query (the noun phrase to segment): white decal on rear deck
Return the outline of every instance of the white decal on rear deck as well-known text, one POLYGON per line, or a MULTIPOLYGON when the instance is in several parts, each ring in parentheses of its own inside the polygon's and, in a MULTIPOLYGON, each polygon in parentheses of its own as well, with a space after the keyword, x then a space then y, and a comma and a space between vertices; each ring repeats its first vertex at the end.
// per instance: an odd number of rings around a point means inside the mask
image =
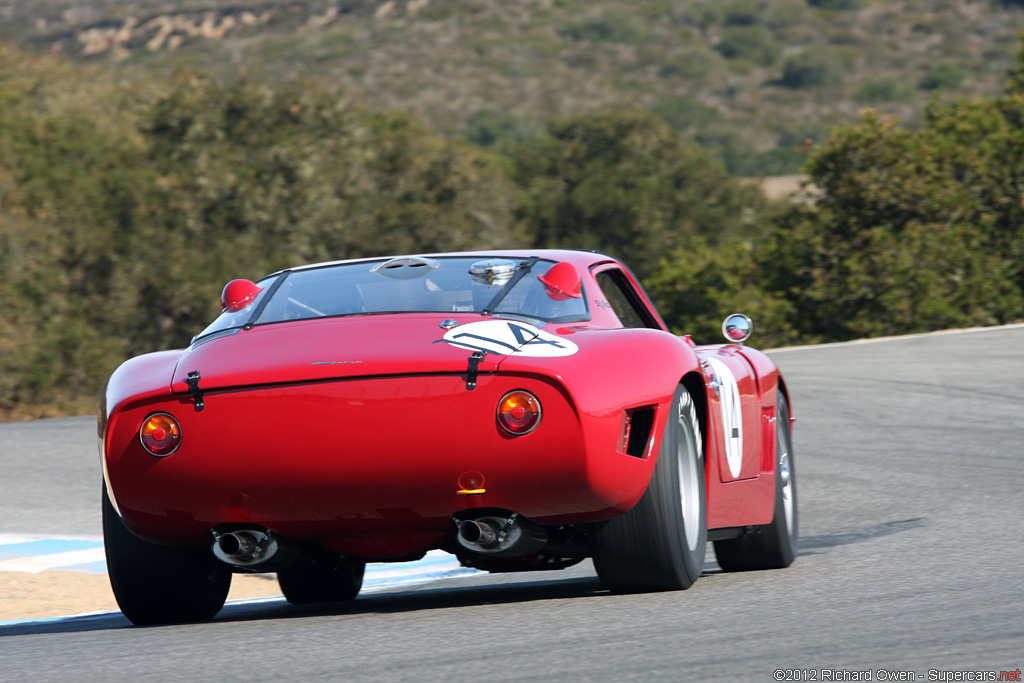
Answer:
POLYGON ((578 352, 578 347, 572 342, 560 337, 545 332, 527 323, 507 320, 490 320, 458 326, 447 331, 442 340, 456 347, 503 355, 512 355, 532 357, 556 357, 569 356, 578 352))

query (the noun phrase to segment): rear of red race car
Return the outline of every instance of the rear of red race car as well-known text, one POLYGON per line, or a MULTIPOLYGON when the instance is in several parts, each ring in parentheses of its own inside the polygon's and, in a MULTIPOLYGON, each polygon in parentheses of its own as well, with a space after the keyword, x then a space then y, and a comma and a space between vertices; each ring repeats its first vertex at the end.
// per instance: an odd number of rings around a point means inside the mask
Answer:
POLYGON ((370 331, 352 319, 254 330, 210 342, 182 356, 175 375, 180 380, 195 372, 195 397, 186 380, 159 396, 119 403, 108 420, 105 453, 107 478, 119 511, 130 531, 152 542, 195 545, 212 542, 211 531, 240 525, 271 530, 285 539, 313 542, 344 555, 368 559, 404 558, 440 546, 453 530, 453 517, 470 520, 482 509, 508 510, 539 524, 573 524, 607 519, 632 507, 642 493, 651 474, 648 461, 617 453, 623 430, 622 416, 583 413, 571 390, 558 379, 556 362, 543 358, 533 372, 497 373, 501 358, 488 354, 470 373, 471 351, 435 341, 443 336, 436 317, 398 316, 372 320, 370 331), (244 359, 261 347, 317 347, 323 339, 343 337, 359 331, 366 336, 347 344, 344 358, 300 351, 301 360, 278 353, 280 367, 273 367, 269 359, 243 373, 244 359), (394 349, 382 348, 383 327, 403 332, 401 360, 383 358, 394 349), (295 377, 302 371, 310 374, 299 381, 277 381, 277 375, 295 377))
MULTIPOLYGON (((648 456, 665 421, 664 408, 651 393, 637 400, 642 405, 613 405, 584 385, 568 386, 560 375, 575 374, 590 378, 613 402, 621 402, 616 390, 581 365, 585 355, 566 361, 558 358, 516 359, 510 371, 499 371, 504 357, 491 352, 478 358, 474 350, 442 341, 445 332, 436 316, 388 316, 366 321, 336 320, 258 328, 217 339, 180 353, 132 360, 112 377, 107 392, 109 415, 103 428, 109 562, 113 582, 126 559, 111 538, 125 538, 131 558, 146 557, 145 566, 122 571, 122 584, 139 580, 128 576, 153 567, 152 555, 166 555, 160 567, 178 567, 176 553, 187 548, 204 569, 200 574, 223 576, 213 557, 233 571, 277 571, 288 598, 303 603, 305 592, 288 586, 323 583, 337 588, 367 561, 414 559, 433 547, 459 554, 465 564, 493 570, 559 568, 591 555, 590 526, 629 511, 646 490, 654 460, 648 456), (325 355, 326 340, 349 338, 343 355, 325 355)), ((132 608, 132 598, 124 596, 121 608, 139 623, 182 620, 162 611, 132 608)), ((335 594, 322 588, 309 593, 310 602, 335 594)), ((520 321, 498 322, 529 330, 537 330, 520 321)))
POLYGON ((615 590, 686 589, 701 573, 708 536, 705 460, 708 400, 700 362, 691 345, 662 329, 624 329, 587 302, 609 306, 586 263, 608 264, 607 256, 555 251, 550 258, 465 255, 342 262, 275 274, 258 283, 234 281, 224 289, 223 314, 185 350, 151 354, 127 361, 110 377, 98 426, 104 471, 104 528, 110 579, 121 609, 135 624, 208 620, 222 607, 232 572, 276 572, 286 599, 295 603, 347 600, 359 593, 366 561, 409 561, 436 547, 457 554, 465 565, 496 571, 562 568, 591 556, 604 583, 615 590))

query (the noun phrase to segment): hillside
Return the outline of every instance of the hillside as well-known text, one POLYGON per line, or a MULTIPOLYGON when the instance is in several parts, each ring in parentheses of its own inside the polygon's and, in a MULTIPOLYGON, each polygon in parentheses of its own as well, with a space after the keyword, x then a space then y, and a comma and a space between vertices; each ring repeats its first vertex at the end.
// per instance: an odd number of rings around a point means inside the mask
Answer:
POLYGON ((992 95, 1001 91, 1024 20, 1024 3, 1016 0, 663 0, 323 0, 0 0, 0 38, 43 52, 59 52, 81 61, 109 65, 114 72, 166 79, 174 69, 191 68, 232 79, 242 76, 275 82, 304 78, 341 88, 353 99, 377 108, 409 108, 435 130, 448 135, 464 134, 481 145, 496 145, 537 136, 550 116, 590 111, 610 104, 633 103, 647 107, 718 154, 736 175, 768 175, 797 172, 808 147, 823 140, 832 125, 855 118, 859 110, 870 106, 917 127, 925 104, 937 97, 992 95))

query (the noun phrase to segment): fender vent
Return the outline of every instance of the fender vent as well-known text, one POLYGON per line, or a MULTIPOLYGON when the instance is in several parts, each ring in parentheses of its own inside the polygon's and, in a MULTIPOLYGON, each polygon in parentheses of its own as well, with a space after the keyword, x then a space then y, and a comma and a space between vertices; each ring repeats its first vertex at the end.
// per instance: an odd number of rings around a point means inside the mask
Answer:
POLYGON ((626 410, 624 436, 624 452, 632 457, 644 458, 647 453, 655 417, 655 407, 645 407, 626 410))

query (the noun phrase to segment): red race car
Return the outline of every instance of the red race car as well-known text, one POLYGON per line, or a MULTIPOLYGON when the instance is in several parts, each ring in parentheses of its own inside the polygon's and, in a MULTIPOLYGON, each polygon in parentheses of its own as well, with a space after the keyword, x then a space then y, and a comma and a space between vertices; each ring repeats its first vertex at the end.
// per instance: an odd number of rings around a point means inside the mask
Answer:
POLYGON ((342 261, 287 269, 254 282, 234 279, 222 291, 222 314, 184 349, 147 354, 124 362, 108 380, 98 423, 104 479, 103 516, 109 577, 120 608, 136 625, 211 619, 224 604, 232 572, 276 572, 284 596, 293 603, 351 600, 359 592, 366 561, 411 561, 436 548, 455 554, 464 565, 494 572, 561 569, 591 556, 601 581, 615 592, 686 589, 700 576, 709 540, 725 571, 786 567, 794 560, 797 538, 796 490, 787 389, 771 359, 743 345, 751 331, 750 318, 737 314, 725 320, 725 345, 699 346, 670 332, 636 279, 624 264, 603 253, 567 250, 445 254, 342 261))

